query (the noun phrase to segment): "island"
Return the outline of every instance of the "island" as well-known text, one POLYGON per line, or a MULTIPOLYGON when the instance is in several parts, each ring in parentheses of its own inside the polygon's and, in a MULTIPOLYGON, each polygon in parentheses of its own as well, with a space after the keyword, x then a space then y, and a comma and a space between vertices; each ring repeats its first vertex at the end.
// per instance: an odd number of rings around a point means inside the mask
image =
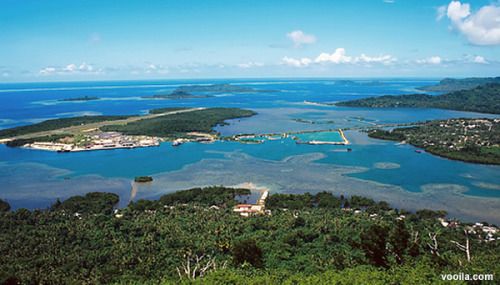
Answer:
POLYGON ((208 85, 187 85, 178 87, 175 91, 181 91, 194 93, 195 92, 199 92, 222 93, 259 93, 266 92, 264 93, 276 92, 280 92, 277 90, 267 90, 257 89, 249 87, 237 85, 227 84, 212 84, 208 85))
POLYGON ((478 86, 469 90, 456 91, 441 95, 414 94, 393 96, 391 95, 372 97, 335 103, 336 106, 355 107, 382 108, 433 108, 475 112, 483 113, 500 114, 500 83, 490 83, 478 86))
POLYGON ((492 164, 500 164, 500 119, 460 119, 436 120, 430 121, 411 127, 397 128, 389 131, 377 129, 369 131, 368 135, 373 138, 405 142, 424 149, 430 153, 451 159, 477 163, 492 164))
POLYGON ((187 141, 208 142, 213 142, 218 139, 218 134, 213 130, 214 126, 227 124, 225 120, 247 117, 255 115, 254 111, 235 108, 161 108, 151 110, 149 114, 141 116, 88 116, 54 119, 31 125, 0 130, 0 142, 12 147, 21 147, 62 152, 144 147, 158 146, 162 140, 173 141, 174 146, 187 141))
POLYGON ((137 176, 136 178, 135 176, 134 182, 141 183, 145 183, 154 181, 152 180, 154 179, 150 176, 137 176))
POLYGON ((214 94, 229 93, 245 93, 280 92, 276 90, 261 90, 243 86, 227 84, 211 84, 209 85, 187 85, 181 86, 177 88, 168 94, 159 94, 144 96, 141 98, 148 99, 173 100, 184 99, 203 98, 207 98, 214 97, 213 93, 214 94))
POLYGON ((116 194, 95 192, 55 202, 51 208, 34 210, 20 209, 0 213, 0 284, 30 284, 34 282, 48 284, 353 284, 353 279, 358 284, 442 284, 441 274, 452 272, 484 273, 492 274, 500 271, 500 236, 498 227, 484 222, 469 223, 447 218, 445 211, 423 209, 412 212, 393 208, 386 202, 359 196, 335 196, 329 192, 294 194, 271 193, 262 203, 266 210, 243 216, 235 210, 246 206, 236 202, 236 196, 249 194, 251 190, 214 186, 203 188, 196 188, 164 195, 155 200, 137 200, 122 208, 115 208, 120 198, 116 194))
POLYGON ((426 86, 418 88, 418 89, 426 91, 435 92, 451 92, 455 91, 472 89, 485 84, 491 83, 495 83, 500 84, 500 77, 486 77, 484 78, 466 78, 460 79, 446 78, 442 80, 436 85, 426 86))
POLYGON ((148 96, 144 96, 141 98, 150 99, 173 100, 182 99, 203 98, 214 97, 211 95, 205 94, 195 95, 183 90, 174 90, 172 93, 168 94, 159 94, 148 96))
POLYGON ((101 99, 99 97, 91 96, 84 96, 82 97, 77 97, 69 98, 59 99, 59 101, 70 101, 68 102, 75 101, 88 101, 97 100, 101 99))

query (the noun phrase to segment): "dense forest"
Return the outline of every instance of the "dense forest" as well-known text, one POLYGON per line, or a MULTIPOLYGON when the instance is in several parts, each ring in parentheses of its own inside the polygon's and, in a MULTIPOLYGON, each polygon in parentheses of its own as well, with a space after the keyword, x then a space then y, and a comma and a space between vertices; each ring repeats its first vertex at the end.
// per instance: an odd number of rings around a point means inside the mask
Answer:
POLYGON ((441 95, 414 94, 394 96, 390 95, 374 97, 336 103, 337 106, 356 107, 383 108, 394 108, 398 107, 413 108, 429 108, 448 109, 462 111, 467 111, 485 113, 500 114, 500 83, 491 83, 482 85, 469 90, 464 90, 456 91, 441 95))
POLYGON ((392 208, 386 203, 358 196, 336 197, 328 192, 300 195, 272 194, 266 204, 271 213, 244 218, 231 211, 237 195, 248 195, 249 190, 218 187, 198 188, 166 195, 157 200, 139 200, 122 209, 113 208, 119 198, 116 194, 93 193, 56 202, 50 209, 29 211, 25 209, 0 212, 0 282, 32 284, 276 284, 449 284, 441 281, 440 273, 500 273, 500 249, 497 241, 498 233, 488 237, 485 231, 487 224, 476 227, 455 222, 446 227, 438 220, 446 212, 425 210, 412 213, 392 208))
POLYGON ((447 120, 435 120, 417 124, 412 127, 397 128, 389 131, 377 129, 368 132, 368 136, 380 139, 398 141, 403 141, 412 145, 423 148, 430 153, 452 159, 478 163, 495 164, 500 164, 500 120, 496 119, 449 119, 447 120))
POLYGON ((213 132, 213 126, 224 124, 225 120, 252 116, 257 114, 251 110, 247 110, 236 108, 209 108, 201 110, 176 114, 141 120, 123 125, 111 125, 102 127, 101 130, 106 131, 116 131, 128 135, 143 135, 163 137, 181 136, 188 132, 213 132))
POLYGON ((478 86, 490 83, 495 83, 500 84, 500 77, 487 77, 483 78, 466 78, 460 79, 446 78, 442 80, 437 85, 425 86, 418 89, 427 91, 436 92, 450 92, 462 90, 472 89, 478 86))

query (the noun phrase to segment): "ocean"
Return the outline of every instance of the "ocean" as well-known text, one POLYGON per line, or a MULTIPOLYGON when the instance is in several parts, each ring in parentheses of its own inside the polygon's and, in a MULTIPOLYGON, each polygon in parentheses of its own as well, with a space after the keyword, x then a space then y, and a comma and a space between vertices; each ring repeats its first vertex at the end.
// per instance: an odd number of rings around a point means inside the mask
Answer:
POLYGON ((7 200, 13 208, 46 208, 56 200, 95 191, 112 192, 120 195, 121 207, 136 199, 154 199, 166 193, 192 187, 219 185, 231 186, 249 182, 261 187, 268 187, 272 192, 295 193, 326 191, 347 195, 361 195, 387 201, 394 206, 412 210, 422 208, 443 209, 449 212, 450 216, 472 221, 483 220, 500 223, 500 167, 452 161, 425 153, 416 153, 414 147, 393 142, 372 139, 355 129, 382 123, 404 123, 458 117, 499 117, 494 115, 432 109, 375 109, 337 107, 321 104, 372 96, 404 94, 419 92, 418 87, 438 83, 434 80, 385 79, 341 81, 322 79, 286 80, 246 79, 242 80, 197 80, 32 83, 0 84, 0 129, 34 123, 53 118, 93 115, 145 114, 149 109, 167 107, 234 107, 252 109, 259 114, 249 118, 230 120, 228 125, 215 128, 223 135, 246 133, 272 133, 296 131, 348 128, 345 134, 351 145, 317 145, 297 144, 292 139, 268 140, 261 144, 244 144, 236 142, 218 142, 211 144, 187 143, 175 148, 165 142, 158 147, 69 153, 59 153, 0 146, 0 198, 7 200), (213 97, 170 100, 147 99, 142 96, 168 93, 181 85, 229 83, 270 92, 226 93, 217 94, 213 97), (154 183, 131 188, 134 176, 151 175, 154 183), (102 99, 91 101, 59 101, 61 99, 94 95, 102 99))

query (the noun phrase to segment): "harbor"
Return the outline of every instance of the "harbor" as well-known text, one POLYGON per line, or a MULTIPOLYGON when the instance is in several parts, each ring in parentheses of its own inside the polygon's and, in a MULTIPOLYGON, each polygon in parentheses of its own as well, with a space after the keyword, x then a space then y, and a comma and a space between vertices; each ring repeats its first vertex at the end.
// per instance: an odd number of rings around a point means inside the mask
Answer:
POLYGON ((241 143, 259 144, 263 143, 267 140, 276 140, 285 139, 290 137, 298 144, 303 144, 320 145, 324 144, 335 145, 346 145, 350 144, 349 140, 346 137, 342 129, 329 129, 325 130, 313 130, 309 131, 289 132, 280 133, 258 134, 250 134, 236 135, 228 139, 237 141, 241 143))

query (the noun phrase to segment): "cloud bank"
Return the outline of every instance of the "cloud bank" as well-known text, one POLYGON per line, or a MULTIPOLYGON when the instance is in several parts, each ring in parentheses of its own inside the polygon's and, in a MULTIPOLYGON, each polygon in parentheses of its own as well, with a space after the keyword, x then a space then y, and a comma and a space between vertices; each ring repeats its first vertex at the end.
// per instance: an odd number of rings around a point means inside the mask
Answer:
POLYGON ((500 45, 500 6, 494 3, 482 7, 475 13, 471 12, 470 4, 457 1, 452 1, 446 6, 438 7, 438 12, 437 19, 439 20, 443 18, 446 10, 446 17, 451 21, 453 28, 465 36, 469 42, 475 45, 500 45))
POLYGON ((337 48, 334 52, 330 53, 323 52, 317 56, 314 60, 310 58, 306 57, 298 59, 292 58, 286 56, 282 58, 282 63, 286 65, 297 67, 304 67, 308 66, 312 64, 363 64, 367 65, 374 64, 378 64, 389 65, 397 61, 397 59, 391 55, 367 56, 369 55, 363 54, 356 56, 351 56, 347 55, 345 48, 337 48))

